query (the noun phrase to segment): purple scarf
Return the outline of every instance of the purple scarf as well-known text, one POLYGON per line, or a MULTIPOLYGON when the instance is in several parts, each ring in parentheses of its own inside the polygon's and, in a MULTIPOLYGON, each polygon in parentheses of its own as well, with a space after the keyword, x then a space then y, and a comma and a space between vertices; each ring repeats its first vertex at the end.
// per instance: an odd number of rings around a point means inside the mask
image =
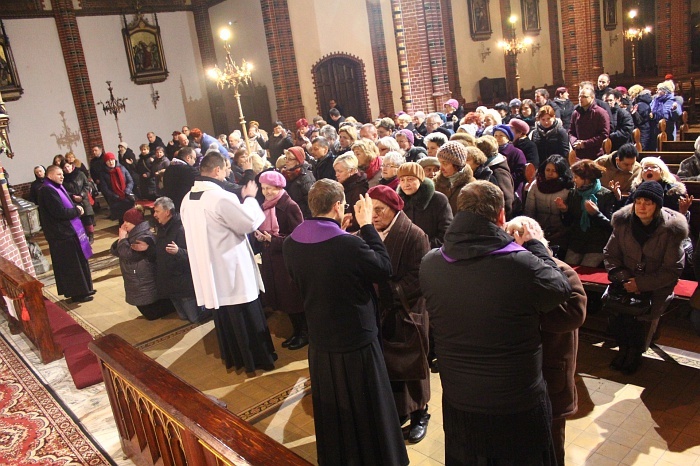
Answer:
MULTIPOLYGON (((93 254, 89 240, 86 234, 82 223, 79 216, 69 220, 73 229, 77 234, 82 251, 85 258, 89 259, 93 254)), ((44 181, 44 186, 54 189, 58 194, 64 208, 71 209, 76 207, 70 199, 66 190, 62 185, 58 185, 46 178, 44 181)))

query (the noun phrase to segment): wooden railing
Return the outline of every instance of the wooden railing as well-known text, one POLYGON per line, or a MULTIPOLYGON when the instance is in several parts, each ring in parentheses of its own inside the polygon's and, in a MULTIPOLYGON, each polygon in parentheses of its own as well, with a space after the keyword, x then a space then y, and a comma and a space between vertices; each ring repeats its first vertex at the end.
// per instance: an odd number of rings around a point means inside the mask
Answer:
POLYGON ((123 451, 136 465, 261 465, 310 465, 308 462, 216 403, 212 400, 130 345, 117 335, 110 334, 89 344, 89 348, 99 359, 110 402, 119 433, 123 451))
POLYGON ((24 333, 39 351, 42 362, 46 364, 63 357, 63 351, 61 347, 54 339, 46 309, 42 292, 43 284, 8 260, 0 256, 0 294, 10 299, 14 309, 14 316, 10 314, 10 310, 4 299, 0 299, 1 303, 2 313, 8 321, 11 334, 24 333))

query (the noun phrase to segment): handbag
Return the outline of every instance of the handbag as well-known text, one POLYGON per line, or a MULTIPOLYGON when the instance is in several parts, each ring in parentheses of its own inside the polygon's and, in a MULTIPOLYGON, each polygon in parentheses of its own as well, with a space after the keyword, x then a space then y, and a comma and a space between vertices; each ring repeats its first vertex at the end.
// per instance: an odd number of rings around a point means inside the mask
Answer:
POLYGON ((381 333, 383 352, 388 374, 391 381, 423 380, 429 376, 427 356, 428 343, 425 328, 426 323, 423 314, 411 312, 407 299, 397 285, 394 290, 403 305, 399 308, 393 308, 382 321, 381 333))
POLYGON ((610 270, 608 276, 611 282, 606 289, 601 299, 604 309, 614 314, 623 314, 635 316, 640 316, 649 313, 651 309, 651 293, 630 293, 625 290, 624 283, 635 276, 628 269, 621 267, 617 267, 610 270))

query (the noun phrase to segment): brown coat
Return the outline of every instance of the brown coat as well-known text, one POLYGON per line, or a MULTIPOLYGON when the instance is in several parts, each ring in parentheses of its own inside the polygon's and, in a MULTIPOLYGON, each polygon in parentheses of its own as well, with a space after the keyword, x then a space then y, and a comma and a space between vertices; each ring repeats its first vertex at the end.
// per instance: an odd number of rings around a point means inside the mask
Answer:
POLYGON ((464 186, 469 183, 475 181, 471 169, 465 170, 463 169, 452 184, 449 179, 445 177, 440 173, 435 180, 435 191, 439 192, 445 195, 448 199, 453 215, 457 213, 457 201, 459 193, 464 186))
POLYGON ((550 312, 541 315, 541 333, 543 352, 543 376, 547 383, 548 393, 551 401, 553 418, 566 417, 573 414, 577 411, 577 396, 575 378, 578 343, 578 328, 585 322, 587 298, 582 284, 576 272, 567 264, 555 258, 555 262, 566 275, 572 290, 570 297, 566 301, 550 312))
POLYGON ((304 311, 303 302, 297 287, 293 282, 286 268, 282 252, 282 245, 285 239, 303 220, 301 209, 285 191, 275 206, 277 219, 279 226, 279 235, 272 237, 271 242, 260 242, 255 240, 256 250, 261 252, 262 262, 261 273, 265 287, 264 303, 274 309, 289 313, 300 313, 304 311))
MULTIPOLYGON (((379 284, 380 311, 382 320, 382 334, 385 339, 391 340, 392 329, 390 323, 394 322, 396 313, 406 314, 401 298, 403 294, 415 319, 423 322, 423 340, 427 343, 428 319, 424 299, 420 290, 419 279, 419 271, 422 258, 430 249, 427 235, 418 227, 401 211, 384 241, 392 263, 392 276, 389 282, 379 284)), ((426 365, 423 379, 406 381, 402 391, 393 391, 399 415, 405 415, 424 407, 430 399, 429 373, 426 365)), ((395 365, 402 367, 408 362, 394 359, 385 355, 387 366, 395 365)), ((427 348, 421 347, 423 360, 427 362, 427 348)))

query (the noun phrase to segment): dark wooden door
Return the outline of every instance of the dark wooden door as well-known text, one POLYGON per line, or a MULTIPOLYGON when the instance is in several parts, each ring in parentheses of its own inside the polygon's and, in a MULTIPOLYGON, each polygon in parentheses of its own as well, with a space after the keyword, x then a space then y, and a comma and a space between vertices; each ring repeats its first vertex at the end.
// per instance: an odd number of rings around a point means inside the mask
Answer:
POLYGON ((318 105, 324 118, 328 118, 329 100, 335 100, 338 106, 342 108, 344 117, 352 116, 361 122, 368 122, 368 117, 365 113, 366 106, 363 100, 362 86, 363 82, 361 64, 348 58, 336 57, 323 61, 314 68, 318 105))

